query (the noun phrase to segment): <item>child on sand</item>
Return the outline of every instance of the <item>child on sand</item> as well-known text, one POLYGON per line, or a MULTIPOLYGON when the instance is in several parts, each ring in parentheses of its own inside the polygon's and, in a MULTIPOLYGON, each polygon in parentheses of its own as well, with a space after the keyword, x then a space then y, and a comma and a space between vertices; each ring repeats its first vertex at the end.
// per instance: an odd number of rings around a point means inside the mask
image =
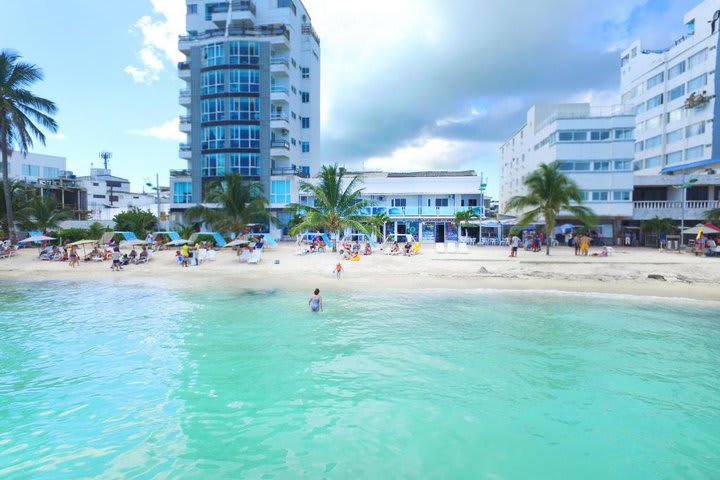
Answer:
POLYGON ((343 267, 342 267, 341 263, 338 262, 333 272, 336 274, 336 278, 339 280, 341 279, 341 275, 343 271, 343 267))

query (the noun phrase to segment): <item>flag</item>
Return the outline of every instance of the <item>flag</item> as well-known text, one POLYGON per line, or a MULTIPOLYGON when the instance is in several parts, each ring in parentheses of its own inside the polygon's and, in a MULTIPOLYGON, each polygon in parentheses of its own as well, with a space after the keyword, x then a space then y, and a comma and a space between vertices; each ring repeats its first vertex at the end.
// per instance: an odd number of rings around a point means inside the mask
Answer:
POLYGON ((705 226, 700 226, 698 233, 696 237, 696 241, 700 240, 701 237, 703 233, 703 227, 705 226))

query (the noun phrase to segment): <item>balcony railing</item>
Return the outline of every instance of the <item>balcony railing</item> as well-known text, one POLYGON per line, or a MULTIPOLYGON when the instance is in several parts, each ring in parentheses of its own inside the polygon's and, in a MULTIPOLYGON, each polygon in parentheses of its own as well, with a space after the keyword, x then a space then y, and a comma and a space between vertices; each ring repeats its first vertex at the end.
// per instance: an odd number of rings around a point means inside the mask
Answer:
POLYGON ((286 167, 282 168, 273 168, 271 171, 271 175, 288 175, 297 176, 303 178, 309 178, 309 174, 305 171, 304 171, 297 167, 286 167))
MULTIPOLYGON (((639 201, 634 203, 634 208, 637 210, 656 210, 679 209, 683 208, 683 201, 639 201)), ((720 208, 720 201, 703 200, 705 201, 685 201, 685 210, 691 210, 695 209, 702 210, 706 210, 720 208)))
POLYGON ((192 145, 190 144, 180 144, 179 147, 179 151, 182 152, 188 152, 192 150, 192 145))
POLYGON ((190 170, 184 169, 183 170, 171 169, 170 172, 170 176, 173 177, 182 177, 191 176, 191 174, 190 170))
POLYGON ((277 56, 279 57, 272 57, 271 60, 271 64, 276 65, 281 64, 287 66, 289 66, 289 62, 287 58, 285 57, 281 57, 277 56))
MULTIPOLYGON (((232 11, 249 11, 255 14, 256 10, 255 4, 250 0, 233 0, 232 3, 232 11)), ((226 13, 229 11, 229 7, 227 3, 224 3, 211 7, 210 12, 213 13, 226 13)))
POLYGON ((361 209, 358 213, 361 215, 367 215, 384 214, 393 217, 422 217, 445 218, 450 218, 454 217, 456 213, 471 210, 479 215, 482 214, 482 207, 457 207, 453 206, 443 207, 428 206, 418 207, 384 207, 374 206, 361 209))
POLYGON ((288 93, 288 88, 283 86, 271 86, 271 92, 274 93, 288 93))
POLYGON ((181 70, 189 70, 190 68, 190 63, 188 62, 179 62, 177 65, 178 69, 181 70))
POLYGON ((280 148, 289 150, 290 146, 289 142, 287 141, 281 140, 271 141, 271 148, 280 148))
POLYGON ((190 97, 191 95, 191 90, 189 89, 183 89, 179 91, 179 96, 182 97, 190 97))
MULTIPOLYGON (((254 36, 258 37, 283 35, 290 41, 290 33, 287 27, 281 24, 275 24, 277 25, 260 26, 253 28, 232 27, 228 29, 229 36, 254 36)), ((226 29, 214 29, 199 34, 179 36, 179 42, 186 42, 197 41, 219 37, 224 37, 226 33, 226 29)))
POLYGON ((312 35, 318 44, 319 46, 320 42, 320 41, 319 37, 314 29, 310 23, 304 23, 302 27, 302 33, 308 35, 312 35))
POLYGON ((179 121, 180 124, 183 125, 187 124, 191 124, 191 117, 189 116, 180 116, 179 121))
POLYGON ((289 121, 289 119, 287 115, 285 114, 271 114, 271 121, 289 121))

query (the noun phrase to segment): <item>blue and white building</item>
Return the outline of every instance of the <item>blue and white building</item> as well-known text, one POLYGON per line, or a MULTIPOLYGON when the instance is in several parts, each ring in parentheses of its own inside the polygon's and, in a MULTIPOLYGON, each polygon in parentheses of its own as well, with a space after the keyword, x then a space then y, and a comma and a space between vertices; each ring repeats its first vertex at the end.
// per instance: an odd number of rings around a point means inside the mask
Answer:
POLYGON ((29 153, 25 156, 14 150, 8 159, 9 167, 9 178, 26 182, 32 184, 37 184, 40 179, 55 179, 65 175, 67 161, 64 157, 33 153, 29 153))
POLYGON ((180 129, 188 138, 180 147, 179 156, 187 161, 187 169, 171 173, 172 210, 177 216, 189 207, 202 201, 208 183, 229 173, 239 173, 249 180, 260 182, 273 207, 280 209, 289 201, 296 201, 299 181, 317 172, 320 162, 320 40, 312 26, 310 16, 300 0, 186 0, 187 9, 186 22, 187 34, 179 38, 179 49, 187 58, 178 65, 180 78, 187 84, 180 94, 180 104, 187 110, 180 120, 180 129))
MULTIPOLYGON (((632 169, 635 119, 631 107, 621 105, 610 107, 593 107, 585 103, 564 104, 537 104, 528 111, 526 121, 501 148, 500 213, 521 213, 507 211, 507 205, 512 197, 525 195, 527 191, 524 182, 528 175, 539 167, 541 163, 549 164, 558 161, 561 168, 582 190, 585 204, 595 212, 599 221, 598 230, 605 238, 616 238, 622 228, 623 222, 630 220, 633 214, 632 192, 633 188, 633 174, 632 169)), ((572 216, 564 215, 561 219, 572 223, 572 216)))
POLYGON ((720 124, 714 122, 720 111, 716 96, 718 89, 718 48, 720 25, 720 0, 706 0, 685 14, 686 33, 666 48, 658 50, 647 49, 638 41, 633 42, 621 55, 621 85, 622 103, 634 108, 636 116, 634 162, 634 218, 640 222, 656 216, 700 222, 707 209, 720 207, 720 124), (690 180, 694 181, 692 189, 675 188, 690 180))

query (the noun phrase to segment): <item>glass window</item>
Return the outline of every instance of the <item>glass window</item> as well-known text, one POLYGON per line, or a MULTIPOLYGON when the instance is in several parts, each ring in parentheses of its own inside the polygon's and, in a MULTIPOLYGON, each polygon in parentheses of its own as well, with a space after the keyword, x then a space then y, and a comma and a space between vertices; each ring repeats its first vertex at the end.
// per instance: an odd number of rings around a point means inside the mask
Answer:
POLYGON ((666 156, 666 165, 671 165, 679 163, 682 161, 683 152, 681 151, 675 151, 677 152, 668 153, 666 156))
POLYGON ((687 91, 690 92, 698 90, 707 85, 707 74, 703 74, 690 80, 687 85, 687 91))
POLYGON ((558 167, 560 171, 571 171, 575 168, 573 162, 559 162, 559 167, 558 167))
POLYGON ((662 142, 662 135, 658 135, 653 137, 649 138, 645 141, 645 150, 646 150, 660 146, 662 142))
POLYGON ((224 104, 224 100, 220 98, 214 98, 212 99, 204 99, 201 103, 201 122, 221 121, 225 119, 224 104))
POLYGON ((201 175, 204 177, 213 177, 225 175, 225 154, 206 154, 201 156, 201 175))
POLYGON ((685 61, 682 61, 678 63, 669 68, 668 73, 668 79, 671 79, 685 72, 685 61))
POLYGON ((202 51, 202 65, 205 67, 222 65, 224 62, 224 45, 221 43, 218 43, 205 46, 202 51))
POLYGON ((193 14, 197 14, 197 4, 188 4, 187 7, 187 14, 189 15, 193 14))
POLYGON ((645 102, 643 102, 641 103, 636 105, 635 108, 635 113, 636 115, 642 113, 646 111, 646 107, 645 102))
POLYGON ((674 110, 667 113, 667 123, 669 123, 680 120, 684 117, 684 110, 683 108, 679 108, 674 110))
POLYGON ((616 129, 615 132, 615 137, 613 137, 617 140, 632 140, 633 138, 633 129, 616 129))
POLYGON ((310 118, 308 117, 301 117, 301 127, 304 129, 310 128, 310 118))
POLYGON ((231 120, 253 120, 255 121, 260 119, 260 98, 246 97, 239 98, 235 97, 229 99, 230 108, 229 115, 231 120))
POLYGON ((690 125, 686 128, 686 137, 688 138, 699 135, 705 133, 705 123, 706 122, 703 121, 690 125))
POLYGON ((59 168, 51 167, 43 167, 43 176, 44 178, 48 178, 50 179, 59 177, 60 173, 60 169, 59 168))
POLYGON ((291 202, 291 189, 290 180, 271 180, 271 203, 276 204, 285 204, 291 202))
POLYGON ((302 78, 309 78, 310 76, 310 69, 307 67, 301 67, 302 78))
POLYGON ((687 66, 688 70, 690 70, 700 65, 706 61, 708 52, 707 48, 689 57, 687 62, 687 66))
POLYGON ((306 141, 302 141, 301 144, 301 149, 302 153, 309 153, 310 151, 310 142, 306 141))
POLYGON ((691 148, 685 150, 685 160, 689 161, 690 160, 695 160, 703 157, 704 153, 704 145, 700 145, 695 147, 691 148))
POLYGON ((652 117, 645 122, 646 128, 648 130, 654 128, 658 128, 661 126, 662 122, 662 115, 657 115, 659 116, 652 117))
POLYGON ((633 171, 643 170, 643 160, 637 160, 633 162, 633 171))
POLYGON ((446 207, 449 205, 448 200, 447 198, 436 198, 435 201, 435 206, 438 207, 446 207))
POLYGON ((589 161, 582 161, 580 162, 575 162, 574 166, 574 170, 577 171, 590 171, 590 165, 591 165, 589 161))
POLYGON ((173 203, 179 204, 192 203, 192 182, 177 182, 173 184, 173 203))
POLYGON ((683 129, 677 129, 666 134, 666 141, 668 144, 671 143, 681 140, 683 137, 683 129))
POLYGON ((685 86, 686 85, 682 84, 678 86, 669 91, 668 92, 668 101, 671 101, 680 97, 684 95, 685 91, 685 86))
POLYGON ((609 140, 610 138, 610 131, 604 130, 602 131, 594 131, 590 132, 590 137, 592 141, 602 141, 609 140))
POLYGON ((252 125, 243 125, 239 126, 230 126, 230 148, 256 149, 260 149, 260 127, 252 125))
POLYGON ((253 153, 233 153, 229 155, 229 169, 230 173, 237 173, 243 176, 254 177, 260 176, 260 155, 253 153))
POLYGON ((631 196, 631 192, 629 191, 614 191, 613 194, 613 200, 616 201, 630 201, 631 196))
POLYGON ((229 63, 233 65, 255 65, 259 63, 259 44, 256 42, 237 41, 233 42, 229 42, 229 63))
POLYGON ((627 171, 631 170, 631 160, 616 160, 614 163, 614 170, 619 171, 627 171))
POLYGON ((635 152, 642 152, 644 149, 644 142, 642 141, 640 141, 635 143, 635 152))
POLYGON ((225 133, 223 126, 214 126, 212 127, 205 127, 202 129, 201 146, 202 149, 218 149, 224 147, 225 133))
POLYGON ((228 91, 232 92, 255 93, 259 92, 259 71, 252 69, 235 69, 229 71, 229 80, 228 91))
POLYGON ((309 103, 309 92, 301 92, 302 103, 309 103))
POLYGON ((36 165, 24 164, 22 166, 22 171, 24 176, 28 176, 39 177, 40 175, 40 166, 36 165))
POLYGON ((630 102, 634 96, 632 90, 629 90, 622 95, 621 99, 621 103, 625 104, 630 103, 630 102))
POLYGON ((587 141, 587 132, 583 131, 577 131, 573 132, 573 141, 587 141))
POLYGON ((592 194, 592 201, 607 201, 608 199, 608 192, 606 191, 593 191, 592 194))
POLYGON ((662 161, 662 157, 660 156, 652 156, 654 157, 650 157, 645 160, 645 168, 651 168, 661 166, 662 161))
POLYGON ((664 79, 664 74, 665 73, 661 72, 648 79, 647 84, 647 88, 648 90, 662 83, 664 79))
POLYGON ((646 104, 647 110, 651 110, 651 109, 659 106, 662 105, 663 101, 663 94, 659 94, 649 99, 646 104))
POLYGON ((608 161, 596 161, 594 162, 593 163, 593 171, 609 171, 610 167, 610 162, 608 161))
POLYGON ((403 198, 398 198, 396 199, 392 199, 391 202, 391 206, 394 207, 406 207, 407 205, 407 200, 403 198))
POLYGON ((214 71, 203 72, 201 78, 201 91, 202 95, 215 94, 224 92, 224 72, 222 71, 216 70, 214 71))
POLYGON ((565 141, 572 141, 572 136, 573 138, 572 132, 559 132, 558 139, 558 141, 562 142, 565 141))

